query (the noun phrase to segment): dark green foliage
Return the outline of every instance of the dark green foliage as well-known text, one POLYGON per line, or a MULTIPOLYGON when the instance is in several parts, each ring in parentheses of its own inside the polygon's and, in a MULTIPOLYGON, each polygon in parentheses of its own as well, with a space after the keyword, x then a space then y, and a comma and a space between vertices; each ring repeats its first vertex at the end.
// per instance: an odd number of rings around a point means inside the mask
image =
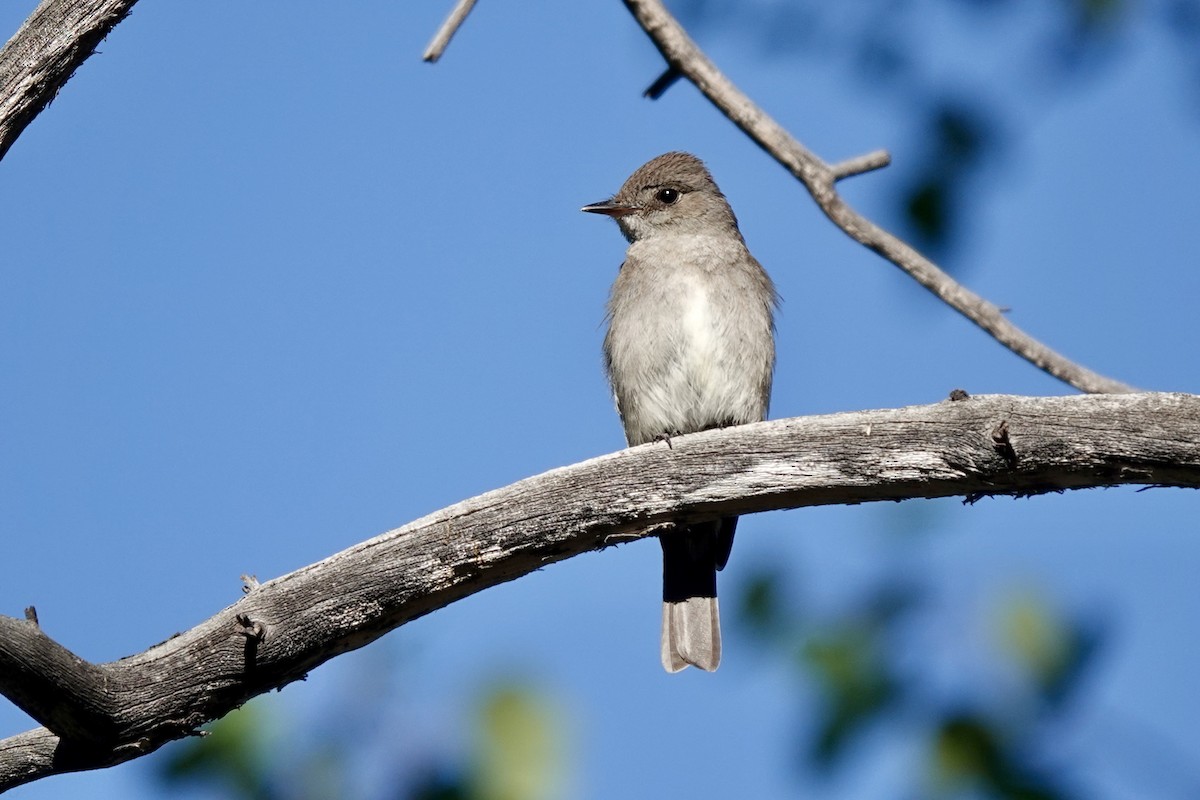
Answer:
POLYGON ((208 727, 204 736, 167 749, 159 763, 159 774, 166 785, 203 784, 219 787, 230 796, 246 800, 278 800, 283 797, 273 785, 266 767, 268 758, 265 733, 266 724, 260 710, 260 704, 251 703, 208 727))
POLYGON ((460 776, 438 772, 432 772, 427 775, 420 777, 406 793, 398 793, 395 799, 418 800, 470 800, 471 796, 464 782, 460 776))
POLYGON ((804 606, 789 599, 784 574, 774 569, 753 574, 745 583, 738 607, 738 630, 752 634, 770 657, 782 657, 795 668, 797 693, 817 692, 816 713, 801 721, 803 762, 823 774, 849 766, 851 751, 863 758, 861 748, 869 733, 903 721, 905 737, 918 736, 926 755, 923 769, 914 770, 914 786, 898 788, 919 796, 991 798, 998 800, 1068 800, 1077 796, 1044 744, 1071 714, 1080 684, 1102 641, 1094 626, 1056 616, 1038 599, 1020 594, 1002 606, 997 632, 1008 668, 1017 670, 1019 681, 996 683, 991 672, 982 672, 967 683, 974 688, 963 698, 961 686, 952 691, 938 683, 928 654, 911 651, 911 630, 936 624, 938 610, 928 607, 919 586, 886 581, 866 588, 866 596, 844 612, 815 619, 798 610, 804 606))
MULTIPOLYGON (((434 753, 433 762, 397 767, 399 771, 381 785, 369 785, 355 776, 354 747, 368 747, 379 735, 373 720, 385 698, 373 686, 365 695, 369 703, 342 702, 334 705, 327 717, 307 726, 274 720, 264 709, 275 709, 286 715, 272 695, 257 699, 210 726, 208 736, 173 745, 158 760, 158 776, 167 787, 195 786, 217 791, 230 800, 311 800, 373 798, 396 800, 541 800, 559 796, 564 771, 563 734, 556 711, 536 689, 502 682, 482 693, 476 715, 475 745, 465 759, 434 753)), ((361 682, 347 688, 352 693, 365 689, 361 682)))
POLYGON ((903 191, 906 223, 916 245, 921 249, 936 252, 950 241, 959 224, 959 210, 967 203, 972 177, 998 146, 997 123, 988 120, 985 113, 958 101, 944 100, 924 115, 927 130, 920 140, 924 143, 919 162, 912 171, 912 183, 903 191))

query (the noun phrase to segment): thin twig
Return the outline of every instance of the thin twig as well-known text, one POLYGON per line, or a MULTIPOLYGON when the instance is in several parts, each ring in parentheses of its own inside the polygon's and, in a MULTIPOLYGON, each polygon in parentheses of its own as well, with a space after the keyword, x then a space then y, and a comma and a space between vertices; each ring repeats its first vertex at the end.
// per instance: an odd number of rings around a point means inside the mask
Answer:
POLYGON ((440 58, 450 41, 475 5, 476 0, 458 0, 456 5, 435 35, 431 41, 423 55, 423 60, 430 63, 435 62, 440 58))
POLYGON ((890 154, 885 150, 877 150, 866 154, 848 159, 833 165, 830 168, 835 180, 839 180, 883 168, 891 164, 890 154))
POLYGON ((692 82, 722 113, 804 184, 820 208, 835 224, 854 239, 890 261, 1012 351, 1057 378, 1082 391, 1092 393, 1118 393, 1134 391, 1131 386, 1089 370, 1049 348, 1007 320, 999 308, 961 285, 913 248, 855 211, 838 195, 835 185, 838 179, 882 166, 877 154, 869 154, 831 167, 799 142, 728 80, 696 45, 660 0, 624 0, 625 4, 667 62, 667 66, 692 82))
POLYGON ((669 67, 643 92, 643 96, 652 100, 657 100, 672 86, 684 76, 673 67, 669 67))

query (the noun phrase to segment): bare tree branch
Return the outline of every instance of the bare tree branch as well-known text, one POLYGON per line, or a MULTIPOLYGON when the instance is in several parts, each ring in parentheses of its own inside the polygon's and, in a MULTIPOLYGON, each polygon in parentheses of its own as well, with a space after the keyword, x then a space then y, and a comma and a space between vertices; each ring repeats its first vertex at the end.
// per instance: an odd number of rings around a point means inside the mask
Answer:
POLYGON ((722 113, 804 184, 822 211, 849 236, 895 264, 1010 350, 1057 378, 1085 392, 1104 393, 1135 391, 1129 385, 1099 374, 1067 359, 1009 322, 998 307, 960 285, 928 259, 851 208, 836 191, 837 180, 886 165, 875 153, 831 167, 800 143, 726 78, 697 46, 659 0, 624 0, 625 4, 667 62, 669 68, 647 91, 652 97, 662 93, 676 77, 684 77, 694 84, 722 113))
POLYGON ((858 175, 886 167, 891 163, 890 154, 885 150, 877 150, 866 154, 848 159, 831 166, 830 170, 836 180, 858 175))
POLYGON ((62 87, 116 25, 128 15, 136 0, 43 0, 17 32, 0 51, 0 160, 4 156, 21 133, 54 98, 62 87))
POLYGON ((288 684, 337 654, 363 646, 404 623, 474 593, 575 555, 652 533, 677 522, 806 506, 950 496, 1018 495, 1120 484, 1200 487, 1200 395, 1140 394, 1048 398, 993 396, 960 397, 934 405, 788 419, 677 437, 670 448, 657 444, 640 446, 552 471, 456 504, 263 585, 247 579, 246 595, 202 624, 138 654, 109 664, 88 664, 54 642, 32 620, 0 617, 0 690, 46 727, 0 741, 0 790, 53 774, 112 765, 141 756, 229 712, 257 694, 288 684))
POLYGON ((450 14, 436 33, 423 54, 423 60, 427 62, 436 62, 442 55, 447 46, 474 6, 477 0, 458 0, 450 14))

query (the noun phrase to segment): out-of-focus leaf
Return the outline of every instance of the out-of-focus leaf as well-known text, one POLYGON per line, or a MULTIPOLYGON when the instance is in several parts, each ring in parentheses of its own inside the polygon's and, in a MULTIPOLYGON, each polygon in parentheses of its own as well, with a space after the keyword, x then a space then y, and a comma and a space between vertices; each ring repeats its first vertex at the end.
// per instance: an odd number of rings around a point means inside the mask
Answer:
POLYGON ((946 240, 949 223, 948 200, 948 188, 943 178, 939 176, 931 177, 926 176, 905 192, 905 213, 908 226, 924 243, 924 247, 935 247, 946 240))
POLYGON ((784 613, 779 595, 782 577, 777 571, 764 569, 751 574, 742 584, 737 607, 738 630, 764 640, 776 639, 786 634, 790 623, 794 625, 794 620, 784 613))
POLYGON ((1104 643, 1104 638, 1099 627, 1076 624, 1070 628, 1071 640, 1068 655, 1057 674, 1042 682, 1041 688, 1044 701, 1051 706, 1061 705, 1070 700, 1083 675, 1104 643))
POLYGON ((1056 615, 1045 602, 1032 593, 1026 592, 1011 598, 1001 611, 999 627, 1001 640, 1006 650, 1023 669, 1046 705, 1055 706, 1066 701, 1103 641, 1098 630, 1056 615))
POLYGON ((331 797, 348 797, 347 772, 349 766, 346 751, 339 747, 324 746, 310 753, 304 759, 299 759, 292 767, 293 774, 288 782, 291 787, 290 797, 300 800, 324 800, 331 797))
POLYGON ((480 750, 471 785, 471 796, 485 800, 546 800, 562 796, 564 791, 565 739, 561 723, 544 698, 527 688, 507 684, 494 690, 485 698, 480 715, 480 750))
POLYGON ((893 667, 891 646, 895 626, 916 604, 920 594, 912 587, 902 583, 887 583, 876 588, 859 610, 811 635, 801 653, 803 666, 821 689, 824 696, 823 711, 816 723, 817 733, 809 752, 810 759, 818 767, 826 769, 834 764, 854 737, 881 716, 891 711, 904 696, 904 685, 893 667))
POLYGON ((937 156, 947 169, 968 167, 977 164, 989 143, 990 133, 994 126, 981 111, 956 102, 943 102, 934 111, 930 128, 933 134, 937 156))
POLYGON ((1065 621, 1054 615, 1040 599, 1031 593, 1025 592, 1011 598, 1002 608, 1000 620, 1000 633, 1007 650, 1035 679, 1041 682, 1058 673, 1069 658, 1070 644, 1070 631, 1065 621))
POLYGON ((936 251, 952 243, 959 224, 959 208, 969 194, 968 185, 980 164, 995 153, 999 142, 998 123, 979 109, 960 101, 940 100, 928 113, 923 140, 924 144, 921 160, 913 169, 913 180, 903 192, 903 203, 906 226, 924 249, 936 251))
POLYGON ((1127 10, 1128 4, 1123 0, 1068 0, 1067 4, 1071 9, 1075 17, 1077 25, 1084 31, 1090 31, 1099 28, 1108 28, 1118 24, 1127 10))
POLYGON ((188 740, 170 749, 158 765, 159 777, 168 785, 180 785, 188 783, 216 783, 222 785, 235 797, 245 800, 273 800, 278 796, 271 782, 268 750, 266 746, 268 722, 261 703, 251 702, 208 727, 206 736, 188 740))
POLYGON ((857 48, 855 61, 858 69, 867 81, 875 85, 882 83, 894 84, 905 79, 908 73, 914 67, 909 53, 893 36, 874 34, 865 37, 857 48))
POLYGON ((934 784, 938 794, 953 796, 993 798, 999 800, 1067 800, 1073 796, 1052 772, 1032 767, 1019 749, 1024 740, 1007 736, 985 717, 969 712, 958 712, 947 715, 941 722, 934 737, 931 768, 934 784))
POLYGON ((905 615, 915 610, 922 597, 922 592, 919 587, 906 581, 890 581, 873 587, 864 606, 865 610, 863 616, 877 629, 879 636, 890 635, 890 628, 905 615))
POLYGON ((934 737, 933 766, 935 784, 942 790, 955 790, 968 786, 988 785, 1002 771, 1000 749, 996 736, 986 722, 966 713, 950 715, 944 720, 934 737))
POLYGON ((460 776, 447 774, 437 771, 432 771, 422 777, 406 791, 397 795, 397 800, 469 800, 471 796, 464 781, 460 776))
POLYGON ((802 653, 810 672, 822 689, 825 697, 824 711, 818 723, 818 733, 809 752, 814 764, 822 768, 830 768, 854 736, 886 710, 898 696, 899 685, 890 673, 878 634, 878 629, 873 625, 848 624, 812 638, 802 653))

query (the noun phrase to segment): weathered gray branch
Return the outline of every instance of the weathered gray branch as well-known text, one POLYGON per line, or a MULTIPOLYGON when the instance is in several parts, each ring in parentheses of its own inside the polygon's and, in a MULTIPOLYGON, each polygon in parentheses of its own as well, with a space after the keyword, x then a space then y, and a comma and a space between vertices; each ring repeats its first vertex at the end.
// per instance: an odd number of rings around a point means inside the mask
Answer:
POLYGON ((803 183, 823 212, 849 236, 887 259, 1018 355, 1061 380, 1085 392, 1134 392, 1131 386, 1099 374, 1067 359, 1011 323, 998 307, 959 284, 927 258, 850 207, 835 189, 838 180, 887 165, 886 154, 876 152, 831 166, 810 151, 735 86, 699 48, 659 0, 623 0, 668 64, 667 71, 647 90, 652 97, 662 93, 674 77, 683 77, 693 83, 724 115, 803 183))
POLYGON ((1131 394, 1050 398, 987 396, 906 408, 788 419, 678 437, 670 443, 637 447, 552 471, 454 505, 285 576, 249 587, 247 595, 198 626, 134 656, 110 664, 88 665, 48 639, 33 620, 0 618, 0 690, 46 727, 0 741, 0 790, 52 774, 105 766, 136 758, 227 713, 258 693, 287 684, 335 655, 357 648, 416 617, 559 560, 645 535, 675 522, 783 508, 917 498, 1033 493, 1122 484, 1200 487, 1200 395, 1131 394))
POLYGON ((449 43, 470 12, 474 7, 476 0, 458 0, 451 12, 428 45, 422 57, 425 62, 435 62, 441 57, 449 43))
POLYGON ((0 51, 0 158, 4 157, 19 135, 54 98, 61 88, 115 26, 128 15, 136 0, 43 0, 17 32, 0 51))

